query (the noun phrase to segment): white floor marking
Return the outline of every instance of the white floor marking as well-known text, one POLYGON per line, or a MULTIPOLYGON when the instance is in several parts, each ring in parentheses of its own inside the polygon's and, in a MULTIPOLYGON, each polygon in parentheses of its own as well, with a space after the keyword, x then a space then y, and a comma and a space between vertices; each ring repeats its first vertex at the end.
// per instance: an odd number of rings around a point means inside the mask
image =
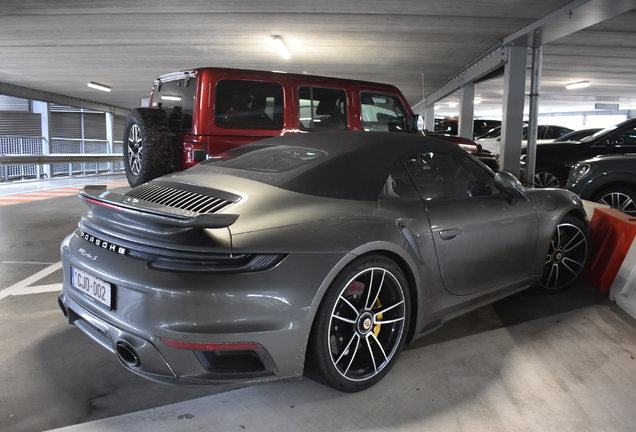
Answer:
POLYGON ((0 292, 0 300, 11 295, 20 295, 31 294, 61 290, 62 286, 62 283, 36 286, 29 286, 32 284, 54 272, 62 268, 62 262, 60 261, 51 265, 31 276, 1 291, 0 292))

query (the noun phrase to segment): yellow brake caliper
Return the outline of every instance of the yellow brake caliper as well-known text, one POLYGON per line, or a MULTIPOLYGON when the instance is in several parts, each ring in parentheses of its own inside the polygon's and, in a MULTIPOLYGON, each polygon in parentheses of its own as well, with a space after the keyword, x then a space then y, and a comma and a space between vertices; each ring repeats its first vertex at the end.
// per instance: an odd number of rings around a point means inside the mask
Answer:
MULTIPOLYGON (((380 332, 381 324, 376 324, 373 329, 373 332, 376 338, 380 332)), ((375 310, 380 309, 382 306, 378 298, 376 300, 372 309, 375 310)), ((383 314, 379 314, 377 317, 377 321, 381 321, 383 317, 383 314)))

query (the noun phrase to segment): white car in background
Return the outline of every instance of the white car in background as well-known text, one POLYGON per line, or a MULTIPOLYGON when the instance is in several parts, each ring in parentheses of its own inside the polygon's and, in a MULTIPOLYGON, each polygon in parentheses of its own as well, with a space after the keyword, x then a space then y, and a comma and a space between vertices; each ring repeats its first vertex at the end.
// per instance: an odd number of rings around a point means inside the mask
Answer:
MULTIPOLYGON (((537 143, 539 144, 551 142, 560 137, 573 131, 573 130, 565 127, 553 125, 538 125, 537 143)), ((477 143, 482 145, 483 149, 487 150, 496 155, 500 155, 501 141, 501 127, 495 127, 477 139, 477 143)), ((522 135, 522 147, 527 147, 528 125, 524 125, 522 135)))

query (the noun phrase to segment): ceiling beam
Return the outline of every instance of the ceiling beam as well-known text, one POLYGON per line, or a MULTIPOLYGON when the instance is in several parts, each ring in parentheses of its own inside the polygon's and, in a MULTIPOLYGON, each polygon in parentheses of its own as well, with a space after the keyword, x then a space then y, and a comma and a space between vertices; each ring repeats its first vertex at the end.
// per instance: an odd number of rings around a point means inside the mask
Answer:
POLYGON ((431 105, 449 95, 468 83, 476 81, 500 67, 507 62, 507 46, 520 46, 535 47, 544 45, 636 8, 636 0, 576 0, 571 3, 513 34, 503 39, 501 43, 485 53, 466 66, 422 99, 412 106, 415 111, 423 111, 425 107, 431 105))

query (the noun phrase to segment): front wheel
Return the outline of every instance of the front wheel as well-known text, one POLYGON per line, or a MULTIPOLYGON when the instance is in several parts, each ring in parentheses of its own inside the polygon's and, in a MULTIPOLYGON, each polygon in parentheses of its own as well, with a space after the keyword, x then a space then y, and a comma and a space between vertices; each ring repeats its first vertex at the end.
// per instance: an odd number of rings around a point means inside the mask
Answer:
POLYGON ((592 200, 619 210, 631 216, 636 216, 636 191, 630 188, 618 186, 614 186, 603 190, 596 194, 592 200))
POLYGON ((556 169, 551 167, 539 167, 535 170, 534 183, 535 188, 554 188, 565 187, 567 180, 563 174, 556 169))
POLYGON ((540 286, 544 291, 557 292, 568 288, 583 274, 589 259, 591 241, 588 227, 580 220, 567 214, 557 226, 552 238, 547 256, 540 286))
POLYGON ((310 336, 305 372, 310 378, 344 392, 356 392, 371 387, 386 375, 397 359, 404 344, 409 323, 410 301, 407 283, 403 273, 393 261, 382 255, 373 254, 359 258, 347 266, 334 281, 327 292, 318 310, 310 336))

